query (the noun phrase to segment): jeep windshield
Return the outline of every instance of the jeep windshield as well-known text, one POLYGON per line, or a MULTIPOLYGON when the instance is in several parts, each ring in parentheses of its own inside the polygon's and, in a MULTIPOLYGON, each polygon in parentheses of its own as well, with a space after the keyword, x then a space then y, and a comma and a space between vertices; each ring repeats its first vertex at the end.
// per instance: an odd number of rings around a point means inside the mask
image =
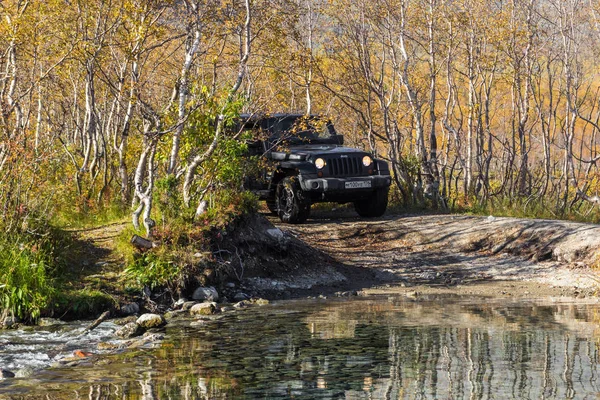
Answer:
POLYGON ((258 139, 265 140, 272 146, 282 144, 292 145, 311 144, 334 144, 338 145, 343 143, 343 138, 337 134, 331 121, 326 118, 319 116, 309 116, 297 114, 275 114, 270 116, 262 116, 242 115, 240 129, 245 131, 252 132, 252 136, 258 139))
POLYGON ((272 118, 272 125, 267 127, 267 131, 272 134, 270 136, 270 141, 285 142, 289 144, 333 144, 337 143, 335 128, 329 120, 315 116, 286 116, 278 118, 272 118))

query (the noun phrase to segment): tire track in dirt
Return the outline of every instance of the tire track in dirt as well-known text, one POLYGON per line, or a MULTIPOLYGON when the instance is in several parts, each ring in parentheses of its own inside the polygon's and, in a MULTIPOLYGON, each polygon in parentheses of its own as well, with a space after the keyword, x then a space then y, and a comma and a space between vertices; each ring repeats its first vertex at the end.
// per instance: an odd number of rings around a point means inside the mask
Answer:
POLYGON ((596 269, 592 268, 598 257, 597 251, 600 247, 600 227, 592 224, 578 224, 572 222, 450 215, 389 215, 377 220, 360 219, 345 211, 340 218, 337 212, 317 210, 305 225, 283 225, 273 220, 278 226, 314 247, 328 254, 341 264, 373 270, 375 279, 379 283, 399 284, 406 287, 423 286, 422 290, 442 289, 455 293, 460 293, 478 286, 485 286, 484 292, 539 296, 553 295, 588 296, 594 294, 600 282, 596 269))

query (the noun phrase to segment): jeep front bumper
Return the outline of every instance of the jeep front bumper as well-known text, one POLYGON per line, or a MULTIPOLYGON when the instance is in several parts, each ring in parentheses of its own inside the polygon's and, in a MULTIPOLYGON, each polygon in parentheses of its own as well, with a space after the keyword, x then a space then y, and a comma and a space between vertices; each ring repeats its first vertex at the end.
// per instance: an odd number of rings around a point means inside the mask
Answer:
POLYGON ((366 192, 381 188, 388 188, 391 184, 391 177, 387 175, 362 176, 343 178, 325 177, 321 178, 314 176, 301 175, 299 180, 303 191, 314 193, 341 193, 366 192))

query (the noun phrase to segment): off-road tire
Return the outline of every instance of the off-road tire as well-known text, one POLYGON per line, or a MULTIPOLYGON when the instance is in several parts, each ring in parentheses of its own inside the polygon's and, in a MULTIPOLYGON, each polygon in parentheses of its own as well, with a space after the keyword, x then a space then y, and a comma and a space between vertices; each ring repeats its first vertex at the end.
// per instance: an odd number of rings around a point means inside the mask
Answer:
POLYGON ((293 224, 303 223, 309 216, 311 204, 309 197, 302 191, 297 177, 293 176, 284 178, 277 186, 275 199, 276 201, 277 213, 282 222, 293 224))
POLYGON ((369 198, 362 200, 354 202, 355 209, 360 216, 370 218, 378 217, 382 216, 385 212, 387 208, 388 200, 388 188, 383 188, 375 191, 369 198))

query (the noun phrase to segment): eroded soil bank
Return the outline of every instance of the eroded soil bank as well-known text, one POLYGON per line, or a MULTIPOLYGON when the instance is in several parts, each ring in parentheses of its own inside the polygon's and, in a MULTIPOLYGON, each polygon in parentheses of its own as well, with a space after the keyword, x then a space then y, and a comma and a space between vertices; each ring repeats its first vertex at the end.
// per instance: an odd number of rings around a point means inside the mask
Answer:
POLYGON ((270 221, 282 230, 284 240, 304 242, 317 252, 326 255, 316 259, 308 256, 286 269, 270 269, 268 275, 249 276, 255 288, 265 290, 271 288, 279 291, 305 289, 316 294, 351 289, 372 293, 393 288, 411 296, 428 293, 445 293, 527 297, 560 296, 588 297, 595 294, 600 283, 600 277, 596 268, 600 254, 600 226, 562 221, 449 215, 389 215, 377 220, 358 219, 351 211, 315 211, 305 225, 285 225, 270 217, 270 221))

